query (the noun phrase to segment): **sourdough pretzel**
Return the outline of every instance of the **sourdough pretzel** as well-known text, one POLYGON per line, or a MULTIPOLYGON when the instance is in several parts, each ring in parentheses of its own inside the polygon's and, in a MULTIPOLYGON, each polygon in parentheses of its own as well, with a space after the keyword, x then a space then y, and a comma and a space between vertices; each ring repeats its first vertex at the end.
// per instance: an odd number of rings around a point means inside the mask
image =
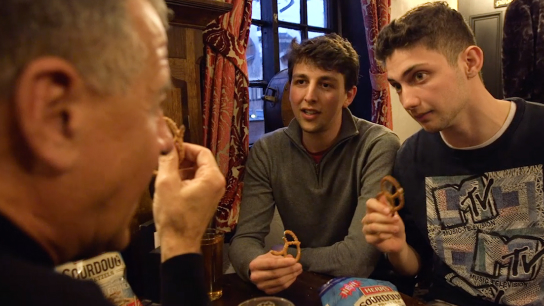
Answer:
POLYGON ((380 183, 381 191, 378 193, 377 198, 381 197, 383 195, 385 196, 391 208, 392 214, 393 215, 404 206, 404 191, 400 184, 394 177, 388 175, 381 179, 380 183), (386 183, 390 183, 394 188, 394 193, 392 194, 388 191, 386 183), (395 199, 398 199, 398 205, 396 205, 395 199))
POLYGON ((282 251, 276 251, 272 250, 269 252, 273 255, 280 255, 284 257, 288 255, 288 249, 289 245, 296 245, 297 249, 297 254, 295 258, 298 263, 299 260, 301 255, 300 242, 295 234, 290 230, 285 230, 284 233, 284 237, 282 237, 284 244, 282 251), (290 235, 293 239, 293 241, 291 241, 287 240, 286 235, 290 235))
MULTIPOLYGON (((185 129, 184 125, 181 125, 179 129, 176 124, 171 118, 164 116, 164 121, 165 119, 166 124, 173 136, 174 144, 175 147, 179 158, 178 169, 181 169, 181 164, 184 159, 185 155, 183 144, 183 135, 185 131, 185 129)), ((155 175, 159 174, 157 170, 156 170, 152 173, 155 175)))
POLYGON ((171 118, 164 116, 164 119, 169 129, 172 133, 173 134, 174 144, 178 153, 179 159, 179 163, 180 167, 185 156, 185 154, 183 146, 183 135, 185 131, 185 129, 184 125, 181 125, 179 129, 176 124, 171 118))

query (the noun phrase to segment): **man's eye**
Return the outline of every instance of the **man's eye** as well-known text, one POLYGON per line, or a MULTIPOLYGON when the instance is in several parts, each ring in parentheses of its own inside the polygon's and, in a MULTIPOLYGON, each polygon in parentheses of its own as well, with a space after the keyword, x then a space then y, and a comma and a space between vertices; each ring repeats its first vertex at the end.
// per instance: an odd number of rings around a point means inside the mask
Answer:
POLYGON ((397 93, 400 93, 402 88, 401 88, 400 84, 391 84, 393 88, 394 88, 397 93))
POLYGON ((303 80, 295 80, 295 84, 300 85, 305 83, 305 81, 303 80))
POLYGON ((419 72, 414 75, 414 79, 418 82, 420 82, 424 80, 426 78, 427 74, 423 72, 419 72))
POLYGON ((326 88, 330 88, 332 86, 328 83, 322 83, 322 87, 326 88))

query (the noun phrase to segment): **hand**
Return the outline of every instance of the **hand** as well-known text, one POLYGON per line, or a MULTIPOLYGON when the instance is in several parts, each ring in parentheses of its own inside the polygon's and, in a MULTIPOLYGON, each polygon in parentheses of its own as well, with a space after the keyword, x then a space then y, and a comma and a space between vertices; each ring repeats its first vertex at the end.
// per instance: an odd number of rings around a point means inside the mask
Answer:
POLYGON ((366 214, 362 221, 363 227, 362 231, 368 243, 373 245, 382 252, 387 253, 399 253, 407 247, 404 223, 398 214, 399 213, 392 214, 391 209, 386 200, 385 196, 381 196, 380 199, 369 199, 366 204, 366 214))
POLYGON ((157 230, 161 243, 161 257, 163 262, 173 256, 188 253, 199 253, 201 240, 210 220, 215 213, 218 204, 225 191, 225 179, 218 167, 214 157, 208 149, 194 144, 184 143, 185 159, 181 167, 194 167, 194 176, 188 177, 182 177, 178 169, 178 156, 177 151, 173 150, 167 154, 159 157, 159 168, 155 184, 155 191, 153 205, 153 214, 157 230))
POLYGON ((291 255, 285 257, 273 255, 269 252, 259 256, 250 263, 249 268, 251 273, 250 278, 253 283, 261 290, 268 294, 274 294, 288 288, 302 272, 302 265, 295 260, 291 255))

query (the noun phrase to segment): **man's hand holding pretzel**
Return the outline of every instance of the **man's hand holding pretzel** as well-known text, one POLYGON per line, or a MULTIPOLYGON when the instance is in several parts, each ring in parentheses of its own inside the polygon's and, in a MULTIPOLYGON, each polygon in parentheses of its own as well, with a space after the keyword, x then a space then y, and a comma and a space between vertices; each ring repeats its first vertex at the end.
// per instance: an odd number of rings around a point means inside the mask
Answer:
POLYGON ((406 244, 406 238, 404 224, 400 217, 396 212, 393 216, 390 206, 387 201, 385 196, 381 195, 378 199, 374 198, 370 199, 366 202, 366 214, 362 220, 363 228, 363 233, 367 242, 373 245, 382 252, 387 253, 399 253, 406 244))
POLYGON ((381 251, 385 253, 399 253, 407 246, 404 223, 396 211, 400 209, 404 204, 404 196, 402 188, 394 178, 387 176, 382 181, 382 191, 378 194, 376 198, 369 199, 366 203, 366 213, 362 221, 363 229, 363 233, 367 242, 375 246, 381 251), (390 192, 384 184, 390 182, 395 192, 390 192))

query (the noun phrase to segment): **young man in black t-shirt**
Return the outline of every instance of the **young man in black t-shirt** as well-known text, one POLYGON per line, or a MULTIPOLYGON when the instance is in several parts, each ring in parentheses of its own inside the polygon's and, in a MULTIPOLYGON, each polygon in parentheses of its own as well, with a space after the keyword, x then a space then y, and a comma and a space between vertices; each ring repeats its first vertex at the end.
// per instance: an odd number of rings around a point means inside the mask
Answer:
POLYGON ((393 216, 384 199, 372 199, 367 202, 367 213, 362 222, 366 240, 387 254, 390 262, 399 272, 409 275, 427 276, 431 286, 427 299, 461 305, 544 305, 544 272, 542 268, 544 252, 544 207, 543 180, 544 146, 542 142, 544 127, 544 107, 521 99, 497 100, 485 89, 480 73, 484 58, 482 50, 476 46, 474 35, 459 13, 440 1, 418 6, 380 31, 375 55, 387 66, 389 81, 398 93, 401 104, 423 129, 408 139, 398 152, 393 173, 404 188, 406 201, 405 208, 393 216))

